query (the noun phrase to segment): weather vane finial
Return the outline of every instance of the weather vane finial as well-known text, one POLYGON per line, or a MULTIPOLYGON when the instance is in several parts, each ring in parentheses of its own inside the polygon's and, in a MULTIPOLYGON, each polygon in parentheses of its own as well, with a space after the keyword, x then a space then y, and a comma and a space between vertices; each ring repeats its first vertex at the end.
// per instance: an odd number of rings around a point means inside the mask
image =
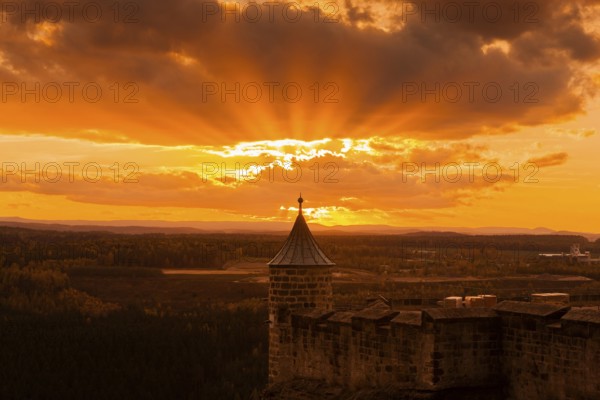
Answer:
POLYGON ((298 198, 299 208, 299 215, 303 214, 302 213, 302 204, 304 200, 303 201, 302 195, 300 192, 300 197, 298 198))

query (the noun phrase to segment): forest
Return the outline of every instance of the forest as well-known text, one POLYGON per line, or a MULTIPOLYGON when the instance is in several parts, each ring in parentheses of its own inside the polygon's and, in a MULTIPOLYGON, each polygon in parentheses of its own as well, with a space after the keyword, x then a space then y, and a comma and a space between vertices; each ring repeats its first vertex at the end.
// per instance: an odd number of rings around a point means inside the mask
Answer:
MULTIPOLYGON (((285 241, 285 234, 122 234, 103 232, 63 232, 0 227, 0 398, 55 399, 84 398, 104 399, 125 398, 162 399, 257 399, 267 382, 267 335, 266 283, 231 283, 236 277, 167 278, 160 270, 174 268, 218 270, 238 261, 267 262, 285 241), (111 301, 97 293, 108 296, 117 293, 127 301, 111 301)), ((571 265, 565 260, 539 260, 539 252, 568 252, 573 242, 596 257, 600 252, 600 244, 578 236, 473 236, 454 234, 423 233, 408 235, 372 236, 318 235, 317 240, 323 249, 337 264, 338 271, 348 268, 368 271, 382 277, 381 284, 335 284, 336 304, 351 304, 382 292, 385 296, 435 298, 452 291, 464 294, 487 287, 470 288, 456 280, 455 287, 390 283, 384 280, 388 273, 409 276, 443 275, 472 276, 489 276, 539 273, 579 274, 599 279, 598 266, 571 265)))
POLYGON ((0 399, 59 399, 82 398, 105 399, 128 398, 153 399, 256 399, 266 383, 267 369, 267 316, 265 304, 259 301, 249 301, 236 304, 212 304, 183 311, 163 308, 159 305, 139 307, 108 303, 73 288, 59 262, 47 261, 23 266, 0 267, 0 399))
MULTIPOLYGON (((255 259, 266 261, 275 255, 285 240, 286 235, 262 234, 123 234, 104 232, 67 232, 32 230, 21 228, 0 227, 0 265, 9 266, 13 264, 23 266, 29 263, 49 260, 62 261, 64 265, 124 266, 162 268, 221 268, 229 262, 244 259, 255 259)), ((477 236, 446 233, 423 233, 403 235, 317 235, 319 243, 328 256, 340 267, 365 268, 378 268, 384 265, 394 269, 409 268, 415 264, 451 265, 457 261, 464 260, 476 264, 500 263, 517 265, 536 261, 539 252, 568 252, 572 244, 578 243, 582 251, 590 251, 594 254, 600 254, 600 239, 592 242, 581 236, 555 235, 535 236, 531 235, 477 236)))

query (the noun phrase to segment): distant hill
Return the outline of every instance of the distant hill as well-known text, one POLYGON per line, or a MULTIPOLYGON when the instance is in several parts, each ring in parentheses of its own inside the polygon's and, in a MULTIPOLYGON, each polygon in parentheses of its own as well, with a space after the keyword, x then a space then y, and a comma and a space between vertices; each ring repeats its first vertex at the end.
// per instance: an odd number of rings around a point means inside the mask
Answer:
MULTIPOLYGON (((102 231, 127 234, 162 233, 166 234, 207 233, 256 233, 287 234, 293 222, 278 222, 212 221, 170 221, 126 220, 104 221, 72 220, 32 220, 16 217, 0 217, 0 225, 3 226, 45 230, 82 232, 87 231, 102 231)), ((511 227, 480 227, 476 228, 456 227, 398 227, 386 225, 372 225, 326 226, 314 223, 309 223, 313 232, 330 235, 429 235, 446 236, 469 235, 563 235, 582 236, 593 242, 600 238, 600 233, 594 233, 563 231, 557 231, 542 227, 532 229, 511 227)))
POLYGON ((454 232, 428 231, 420 231, 416 232, 412 232, 403 235, 406 236, 426 236, 433 237, 431 236, 444 237, 450 237, 465 236, 469 236, 469 235, 461 233, 454 232))
POLYGON ((165 227, 126 226, 91 225, 73 225, 53 223, 25 222, 0 221, 0 226, 38 230, 64 231, 67 232, 96 232, 94 231, 128 234, 136 234, 159 233, 172 234, 207 233, 199 229, 194 228, 176 227, 171 228, 165 227))

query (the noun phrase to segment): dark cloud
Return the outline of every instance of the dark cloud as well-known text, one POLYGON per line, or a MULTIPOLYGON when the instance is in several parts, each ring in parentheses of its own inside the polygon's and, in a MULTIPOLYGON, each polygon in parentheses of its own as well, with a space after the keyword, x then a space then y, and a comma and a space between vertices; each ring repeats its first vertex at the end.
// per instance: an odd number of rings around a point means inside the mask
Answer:
POLYGON ((363 22, 368 23, 368 22, 372 23, 374 22, 374 18, 368 9, 357 7, 359 6, 354 6, 351 0, 346 0, 345 3, 347 9, 347 13, 348 19, 352 24, 363 22))
MULTIPOLYGON (((374 11, 367 3, 347 1, 344 22, 326 23, 327 11, 307 8, 296 23, 276 8, 272 19, 265 10, 257 23, 247 20, 252 17, 218 13, 214 2, 148 0, 131 9, 122 9, 116 24, 112 1, 101 0, 102 18, 92 24, 78 11, 55 31, 48 33, 52 46, 34 37, 48 27, 30 18, 24 24, 17 12, 1 28, 0 50, 12 70, 0 69, 0 79, 11 82, 20 80, 102 82, 106 96, 100 103, 9 102, 1 105, 7 112, 4 128, 81 136, 80 130, 94 128, 127 136, 133 141, 167 144, 218 144, 286 137, 309 139, 325 137, 364 137, 372 134, 438 138, 462 138, 478 134, 501 134, 521 126, 537 125, 569 118, 582 112, 586 99, 569 85, 581 64, 597 61, 600 50, 597 37, 583 29, 582 1, 565 5, 557 0, 520 3, 509 0, 479 3, 472 20, 465 9, 459 21, 423 19, 418 15, 396 16, 399 29, 386 32, 370 27, 359 29, 358 22, 377 23, 374 11), (136 105, 112 100, 111 82, 131 82, 139 86, 136 105), (304 92, 298 102, 285 101, 281 87, 292 82, 304 92), (252 81, 259 84, 263 96, 255 103, 246 100, 243 89, 253 91, 252 81), (492 48, 482 52, 482 46, 504 39, 512 46, 508 53, 492 48), (222 102, 222 84, 231 89, 240 84, 241 101, 228 94, 222 102), (206 84, 217 83, 218 93, 205 99, 206 84), (278 82, 274 101, 269 100, 267 82, 278 82), (503 16, 493 23, 492 12, 491 4, 498 4, 503 16), (128 14, 137 23, 122 23, 128 14), (327 96, 338 102, 324 103, 327 96)), ((425 1, 416 3, 429 9, 449 10, 449 1, 425 1)))

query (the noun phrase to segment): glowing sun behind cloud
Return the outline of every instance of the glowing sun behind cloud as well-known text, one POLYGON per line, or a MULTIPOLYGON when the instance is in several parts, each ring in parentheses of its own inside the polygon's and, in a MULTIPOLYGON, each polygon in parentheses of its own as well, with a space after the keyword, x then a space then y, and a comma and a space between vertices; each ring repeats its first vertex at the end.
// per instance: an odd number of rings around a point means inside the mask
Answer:
POLYGON ((472 21, 426 20, 417 11, 384 1, 298 2, 301 18, 292 23, 281 9, 250 22, 244 7, 267 7, 261 2, 229 3, 242 14, 208 12, 205 2, 151 0, 140 4, 136 23, 116 22, 110 12, 93 25, 77 14, 72 20, 33 20, 10 14, 0 28, 2 183, 0 193, 8 216, 69 219, 286 220, 293 218, 297 192, 305 193, 307 218, 326 224, 369 224, 453 226, 509 225, 531 227, 550 225, 560 229, 597 230, 597 222, 590 220, 600 189, 596 159, 598 115, 598 4, 580 1, 567 5, 554 0, 538 2, 537 24, 511 18, 512 2, 498 2, 508 16, 491 25, 478 13, 472 21), (56 179, 55 163, 61 168, 61 179, 56 179), (87 175, 99 169, 98 180, 87 175), (500 167, 500 177, 490 177, 500 167))

